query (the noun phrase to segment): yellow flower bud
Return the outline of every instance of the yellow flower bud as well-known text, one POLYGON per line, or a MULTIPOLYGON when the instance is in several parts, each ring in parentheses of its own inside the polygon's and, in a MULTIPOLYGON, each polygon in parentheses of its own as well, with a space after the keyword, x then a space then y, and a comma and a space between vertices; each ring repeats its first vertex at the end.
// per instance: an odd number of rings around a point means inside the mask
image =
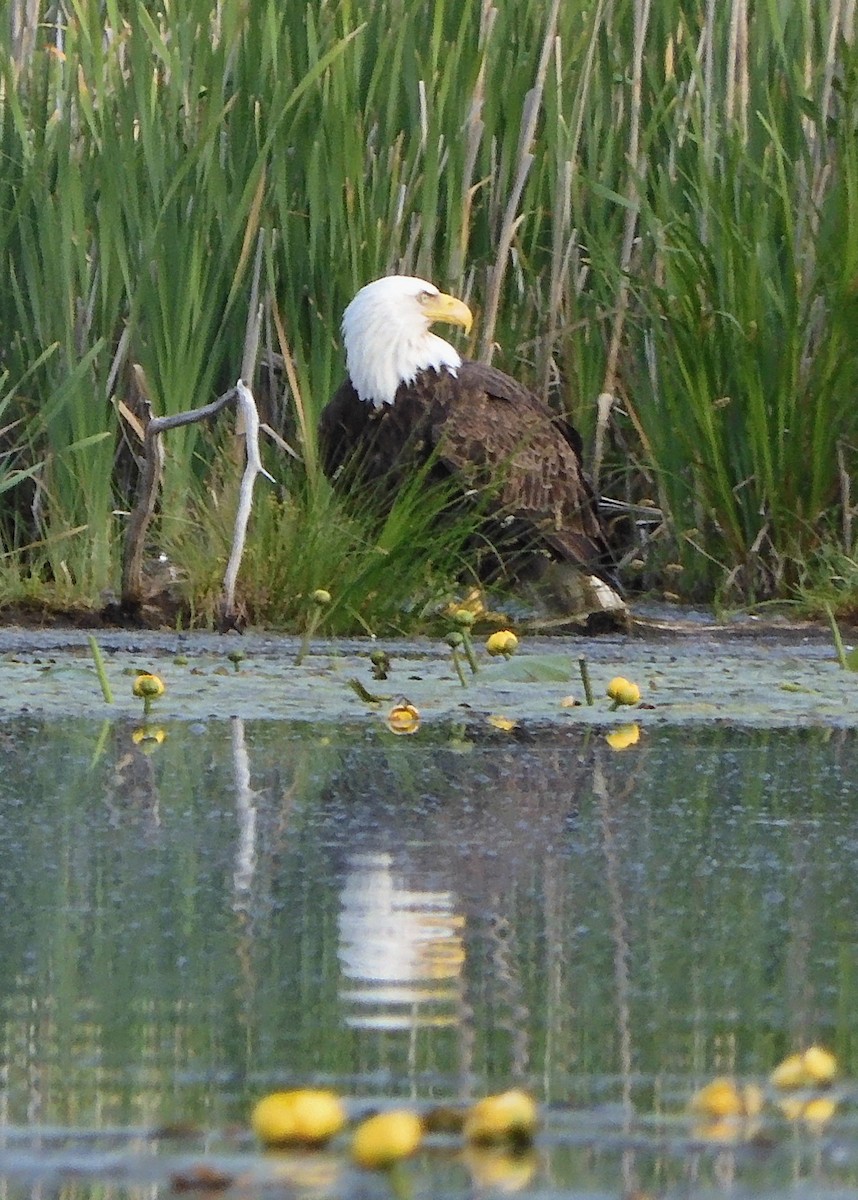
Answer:
POLYGON ((726 1077, 718 1077, 702 1088, 691 1099, 691 1111, 713 1118, 719 1118, 745 1115, 745 1106, 741 1093, 733 1080, 726 1077))
POLYGON ((327 589, 316 589, 311 596, 312 601, 317 605, 321 607, 329 605, 332 599, 331 594, 327 589))
POLYGON ((474 625, 476 618, 476 614, 465 608, 458 608, 452 614, 452 621, 461 628, 468 629, 474 625))
POLYGON ((256 1104, 251 1117, 252 1128, 261 1142, 268 1147, 295 1145, 321 1145, 340 1132, 347 1120, 343 1103, 335 1093, 319 1089, 300 1089, 269 1094, 256 1104))
POLYGON ((514 653, 518 646, 518 638, 511 630, 500 630, 490 635, 486 641, 485 647, 489 655, 508 657, 514 653))
POLYGON ((132 688, 132 692, 135 697, 150 700, 160 697, 165 692, 165 686, 163 682, 157 675, 141 672, 136 676, 132 688))
POLYGON ((407 701, 403 701, 393 707, 388 714, 387 719, 388 728, 397 735, 406 735, 415 733, 419 727, 420 717, 418 709, 407 701))
POLYGON ((355 1131, 351 1145, 352 1156, 359 1166, 369 1169, 380 1169, 389 1167, 412 1154, 419 1148, 423 1134, 423 1123, 415 1113, 405 1110, 397 1110, 377 1114, 362 1122, 355 1131))
POLYGON ((775 1087, 786 1090, 799 1089, 808 1083, 803 1061, 803 1056, 799 1054, 792 1054, 782 1061, 771 1073, 770 1082, 775 1087))
POLYGON ((538 1126, 538 1106, 532 1096, 520 1089, 511 1089, 506 1092, 486 1097, 475 1103, 466 1115, 464 1131, 466 1140, 478 1143, 493 1143, 506 1141, 526 1143, 532 1140, 538 1126))
POLYGON ((837 1062, 835 1057, 830 1051, 818 1046, 810 1046, 803 1054, 804 1067, 812 1083, 819 1085, 826 1085, 832 1082, 837 1072, 837 1062))
POLYGON ((615 677, 610 681, 606 690, 609 698, 614 701, 614 705, 636 705, 641 699, 640 689, 636 684, 622 677, 615 677))
POLYGON ((829 1051, 819 1046, 811 1046, 802 1053, 790 1055, 775 1068, 770 1077, 772 1085, 783 1090, 799 1089, 804 1087, 825 1086, 832 1082, 837 1072, 837 1064, 835 1056, 829 1051))

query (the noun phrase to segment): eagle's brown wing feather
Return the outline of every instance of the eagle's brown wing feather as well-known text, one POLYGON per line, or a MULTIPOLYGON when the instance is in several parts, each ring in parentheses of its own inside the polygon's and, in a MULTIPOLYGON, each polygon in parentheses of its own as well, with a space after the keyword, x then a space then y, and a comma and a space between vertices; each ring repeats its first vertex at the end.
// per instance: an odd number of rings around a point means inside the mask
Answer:
POLYGON ((612 556, 603 531, 596 500, 582 469, 579 434, 514 379, 495 369, 476 362, 464 362, 457 379, 463 398, 448 407, 432 431, 440 460, 470 485, 489 484, 498 509, 529 526, 562 558, 598 570, 612 565, 612 556))
POLYGON ((421 389, 407 390, 401 387, 395 404, 374 408, 361 400, 347 378, 322 412, 318 429, 319 451, 322 468, 328 477, 344 487, 385 484, 384 490, 393 494, 418 464, 427 461, 433 450, 432 428, 434 407, 421 389))
POLYGON ((414 467, 435 452, 439 467, 457 476, 467 489, 491 488, 492 506, 498 516, 509 517, 530 532, 530 542, 544 542, 557 556, 609 577, 613 561, 600 521, 597 503, 582 470, 579 434, 511 377, 485 364, 465 360, 456 375, 423 371, 411 385, 401 385, 394 403, 375 411, 361 401, 347 380, 323 412, 319 428, 320 453, 325 474, 351 482, 384 482, 394 492, 414 467))

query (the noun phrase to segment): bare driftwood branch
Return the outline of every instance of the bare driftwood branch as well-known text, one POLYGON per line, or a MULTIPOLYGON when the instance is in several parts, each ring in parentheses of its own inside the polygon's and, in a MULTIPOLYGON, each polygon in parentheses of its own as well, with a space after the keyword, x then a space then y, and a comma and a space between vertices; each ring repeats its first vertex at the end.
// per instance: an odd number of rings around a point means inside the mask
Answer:
MULTIPOLYGON (((255 479, 259 473, 274 482, 262 465, 259 448, 260 423, 256 404, 250 389, 241 377, 235 386, 208 405, 169 416, 153 418, 148 397, 143 400, 144 458, 136 502, 129 521, 124 552, 121 605, 126 611, 138 608, 144 599, 143 565, 146 536, 154 513, 163 472, 164 452, 162 435, 165 431, 212 418, 231 402, 237 405, 236 433, 244 438, 246 464, 240 487, 233 542, 224 580, 221 613, 222 628, 237 627, 240 615, 235 606, 235 589, 245 543, 255 479)), ((253 296, 246 329, 242 365, 243 376, 251 377, 257 358, 263 308, 257 303, 262 241, 260 237, 255 270, 253 296)))
POLYGON ((241 422, 243 426, 246 446, 246 464, 241 483, 234 527, 233 543, 225 575, 222 605, 222 621, 225 626, 234 625, 237 615, 235 603, 235 589, 245 543, 247 527, 252 507, 253 488, 257 474, 261 474, 273 483, 273 478, 262 466, 259 449, 259 418, 253 394, 241 378, 234 389, 238 403, 241 422))
POLYGON ((131 514, 126 535, 124 551, 121 602, 124 609, 137 608, 144 598, 143 575, 143 562, 146 537, 154 512, 163 472, 164 454, 162 435, 167 430, 187 425, 213 417, 236 398, 237 388, 232 388, 216 400, 201 408, 163 417, 151 417, 151 406, 148 400, 143 401, 144 447, 144 464, 139 483, 137 500, 131 514))

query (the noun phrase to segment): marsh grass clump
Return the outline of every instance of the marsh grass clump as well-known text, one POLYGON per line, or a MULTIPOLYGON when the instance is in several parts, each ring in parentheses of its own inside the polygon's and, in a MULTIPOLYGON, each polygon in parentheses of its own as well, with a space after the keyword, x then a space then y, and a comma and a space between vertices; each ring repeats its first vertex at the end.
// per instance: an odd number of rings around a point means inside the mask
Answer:
MULTIPOLYGON (((287 627, 304 624, 307 598, 330 583, 331 602, 324 606, 324 629, 331 635, 356 632, 375 635, 390 631, 409 631, 420 627, 448 602, 455 579, 471 577, 469 548, 477 526, 477 514, 457 509, 457 498, 447 486, 427 487, 417 480, 402 489, 389 512, 382 516, 369 493, 362 503, 345 505, 322 480, 316 489, 300 489, 290 495, 264 497, 255 514, 255 535, 243 568, 244 597, 252 619, 287 627)), ((210 602, 215 603, 216 591, 213 585, 210 602)))
MULTIPOLYGON (((239 590, 255 621, 301 628, 303 597, 337 577, 327 621, 331 632, 401 628, 450 585, 475 545, 405 500, 382 529, 333 499, 318 471, 314 433, 318 413, 343 376, 338 320, 359 285, 393 270, 429 276, 467 300, 477 316, 470 352, 493 359, 574 420, 602 491, 630 504, 645 500, 660 529, 631 509, 620 538, 642 586, 727 602, 797 595, 806 603, 830 585, 825 563, 856 558, 852 485, 858 466, 858 288, 858 141, 858 64, 849 7, 827 0, 811 5, 702 6, 686 3, 459 5, 295 5, 192 1, 154 15, 144 0, 73 6, 58 27, 55 9, 12 0, 16 19, 0 30, 0 252, 5 285, 0 294, 0 601, 97 607, 119 580, 127 515, 135 497, 145 410, 164 416, 206 403, 235 383, 249 307, 262 307, 264 347, 251 384, 265 421, 278 436, 265 450, 277 486, 253 512, 239 590)), ((241 467, 224 424, 176 431, 169 444, 153 539, 177 567, 187 621, 210 622, 241 467)), ((856 608, 854 572, 837 594, 840 612, 856 608)))

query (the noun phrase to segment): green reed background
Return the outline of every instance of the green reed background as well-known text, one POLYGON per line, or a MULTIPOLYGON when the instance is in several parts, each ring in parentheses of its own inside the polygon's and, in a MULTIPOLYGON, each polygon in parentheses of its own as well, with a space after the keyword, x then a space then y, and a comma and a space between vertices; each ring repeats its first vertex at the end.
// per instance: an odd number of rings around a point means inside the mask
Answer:
MULTIPOLYGON (((266 452, 278 485, 255 513, 243 592, 253 617, 281 624, 294 620, 309 589, 337 583, 350 594, 334 625, 403 623, 401 601, 435 594, 460 563, 460 538, 411 537, 408 514, 395 514, 381 554, 377 529, 344 511, 315 467, 314 420, 343 373, 338 327, 343 306, 362 282, 393 269, 424 274, 468 299, 478 316, 470 350, 517 374, 570 415, 585 435, 589 463, 608 496, 660 505, 665 521, 654 540, 631 546, 625 579, 698 597, 748 601, 810 590, 849 605, 858 593, 852 488, 858 442, 858 79, 854 0, 787 0, 779 4, 528 0, 424 5, 395 0, 210 5, 71 0, 63 24, 27 22, 18 3, 0 44, 0 538, 0 602, 30 595, 91 603, 116 582, 141 443, 122 414, 144 390, 158 414, 206 403, 238 378, 256 246, 262 246, 265 363, 289 361, 290 370, 261 370, 255 384, 264 414, 303 459, 266 452)), ((225 417, 219 426, 173 432, 155 542, 182 571, 193 612, 210 613, 226 556, 239 466, 225 417)))

